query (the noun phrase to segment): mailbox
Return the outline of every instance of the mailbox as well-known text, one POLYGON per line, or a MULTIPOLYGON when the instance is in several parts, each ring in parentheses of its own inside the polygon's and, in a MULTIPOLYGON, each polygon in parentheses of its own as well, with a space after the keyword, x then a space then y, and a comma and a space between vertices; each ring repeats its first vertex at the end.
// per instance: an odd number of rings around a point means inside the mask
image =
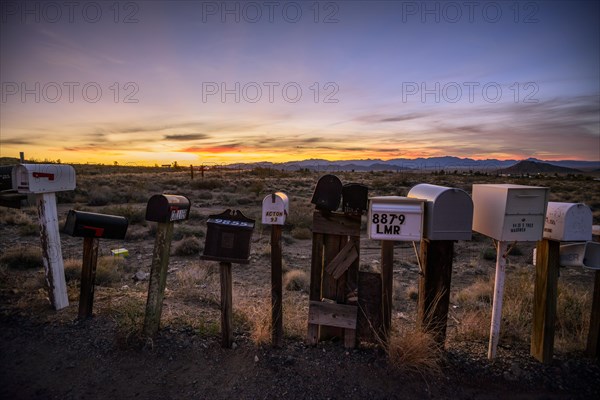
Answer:
POLYGON ((334 175, 329 174, 321 177, 318 181, 314 191, 311 203, 315 204, 317 209, 329 211, 336 211, 340 204, 342 193, 342 184, 339 178, 334 175))
MULTIPOLYGON (((600 243, 589 241, 588 242, 561 244, 559 251, 559 265, 565 267, 583 267, 589 269, 600 270, 600 243)), ((533 264, 535 267, 537 260, 537 249, 533 248, 533 264)))
POLYGON ((342 208, 344 213, 360 215, 367 211, 368 207, 368 187, 362 184, 350 183, 352 184, 347 184, 342 187, 342 208))
POLYGON ((289 212, 289 201, 287 195, 281 192, 277 192, 264 197, 262 204, 262 223, 269 225, 283 225, 289 212))
POLYGON ((13 189, 12 180, 12 172, 14 165, 9 165, 11 166, 0 166, 0 192, 13 189))
POLYGON ((150 198, 147 204, 145 220, 162 223, 174 222, 188 219, 191 203, 187 197, 180 195, 163 194, 161 195, 155 195, 150 198))
POLYGON ((369 204, 368 223, 368 235, 370 239, 378 240, 401 241, 420 241, 423 233, 423 216, 425 200, 419 199, 396 196, 371 197, 369 204))
POLYGON ((474 184, 472 196, 474 205, 473 224, 473 230, 500 241, 541 241, 545 218, 549 188, 509 184, 474 184))
POLYGON ((592 224, 593 216, 590 208, 584 204, 579 203, 548 202, 543 235, 545 238, 560 241, 588 241, 592 239, 592 224))
POLYGON ((248 259, 250 254, 250 243, 253 230, 255 225, 255 221, 244 216, 239 210, 233 211, 229 209, 220 214, 214 215, 210 215, 207 221, 207 231, 203 259, 236 263, 245 264, 249 263, 248 259))
POLYGON ((12 171, 12 179, 13 189, 15 189, 20 193, 49 193, 73 190, 76 186, 76 176, 74 168, 70 165, 52 164, 19 164, 14 167, 12 171))
POLYGON ((70 210, 68 214, 64 229, 65 233, 75 237, 89 237, 111 239, 124 239, 128 226, 128 221, 126 217, 71 210, 70 210))
POLYGON ((433 240, 470 240, 472 236, 473 203, 470 197, 465 191, 456 188, 452 188, 429 184, 418 184, 409 191, 407 197, 412 198, 418 198, 426 200, 425 206, 424 227, 424 237, 433 240))

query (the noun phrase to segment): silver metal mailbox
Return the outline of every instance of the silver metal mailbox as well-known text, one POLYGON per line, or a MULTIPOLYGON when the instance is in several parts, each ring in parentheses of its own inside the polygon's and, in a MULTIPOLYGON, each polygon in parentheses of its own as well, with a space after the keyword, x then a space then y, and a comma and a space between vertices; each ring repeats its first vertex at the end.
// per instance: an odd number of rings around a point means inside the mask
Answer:
POLYGON ((421 241, 423 233, 423 217, 425 200, 419 199, 396 196, 381 196, 369 198, 368 227, 368 238, 376 240, 401 241, 421 241))
POLYGON ((537 241, 542 239, 546 211, 549 188, 509 184, 474 184, 472 196, 474 206, 473 225, 473 230, 500 241, 537 241))
POLYGON ((13 188, 20 193, 50 193, 64 191, 74 190, 76 186, 76 176, 74 168, 70 165, 52 164, 17 164, 12 171, 12 176, 13 188))
POLYGON ((584 204, 580 203, 548 202, 543 235, 545 238, 560 241, 588 241, 592 239, 592 226, 593 218, 591 209, 584 204))
POLYGON ((433 240, 470 240, 472 236, 473 204, 471 198, 464 190, 429 184, 418 184, 411 189, 407 196, 410 198, 418 198, 426 200, 425 206, 424 227, 424 237, 433 240))
POLYGON ((287 195, 281 192, 277 192, 264 197, 262 204, 262 224, 273 225, 283 225, 289 212, 289 200, 287 195))

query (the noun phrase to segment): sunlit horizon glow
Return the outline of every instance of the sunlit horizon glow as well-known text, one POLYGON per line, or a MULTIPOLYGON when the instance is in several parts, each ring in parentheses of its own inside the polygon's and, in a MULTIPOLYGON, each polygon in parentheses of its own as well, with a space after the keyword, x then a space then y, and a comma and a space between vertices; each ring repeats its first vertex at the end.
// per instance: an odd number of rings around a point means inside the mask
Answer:
POLYGON ((301 161, 306 159, 345 160, 415 158, 451 156, 475 159, 519 160, 532 157, 548 161, 571 160, 600 161, 600 31, 598 2, 476 2, 472 21, 466 8, 457 21, 444 2, 341 1, 337 2, 282 2, 270 22, 266 9, 256 22, 244 2, 227 2, 232 13, 219 14, 224 2, 91 2, 103 6, 101 19, 91 24, 79 10, 69 22, 67 9, 59 22, 42 13, 36 21, 35 8, 43 9, 43 2, 29 1, 31 14, 19 14, 20 2, 3 2, 0 17, 0 76, 1 80, 0 157, 17 157, 22 150, 28 159, 128 165, 187 165, 301 161), (301 7, 302 15, 295 22, 280 12, 285 6, 301 7), (492 4, 501 9, 497 21, 481 12, 492 4), (420 14, 425 3, 431 12, 420 14), (114 4, 118 5, 120 14, 114 15, 114 4), (93 98, 98 87, 102 94, 93 98))

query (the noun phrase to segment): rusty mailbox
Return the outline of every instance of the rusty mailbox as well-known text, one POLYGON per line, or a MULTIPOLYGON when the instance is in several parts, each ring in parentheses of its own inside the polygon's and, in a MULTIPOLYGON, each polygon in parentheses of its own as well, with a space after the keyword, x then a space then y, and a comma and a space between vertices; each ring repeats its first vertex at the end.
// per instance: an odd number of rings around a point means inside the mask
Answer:
POLYGON ((12 179, 13 189, 15 189, 20 193, 50 193, 74 190, 76 186, 76 176, 74 168, 70 165, 52 164, 19 164, 14 167, 12 171, 12 179))
POLYGON ((245 217, 239 210, 233 211, 229 209, 220 214, 214 215, 210 215, 207 221, 207 230, 203 259, 226 262, 244 264, 249 264, 250 246, 251 238, 255 224, 255 220, 245 217))
POLYGON ((328 174, 321 177, 318 181, 311 200, 311 203, 315 204, 317 209, 327 211, 336 211, 339 207, 342 194, 342 184, 339 178, 334 175, 328 174))
POLYGON ((361 215, 368 210, 368 187, 364 185, 355 183, 352 183, 342 186, 342 211, 347 214, 361 215))
POLYGON ((110 215, 88 212, 70 210, 68 214, 64 229, 65 233, 71 236, 78 237, 86 237, 110 239, 124 239, 128 228, 128 222, 127 218, 120 216, 110 215))
POLYGON ((284 225, 286 219, 289 213, 289 200, 287 195, 281 192, 276 192, 265 197, 262 202, 262 224, 269 225, 284 225))
POLYGON ((593 217, 590 208, 584 204, 580 203, 548 202, 544 230, 544 238, 560 241, 587 241, 592 239, 592 223, 593 217))
POLYGON ((184 220, 188 219, 191 205, 190 201, 187 197, 180 195, 162 194, 160 195, 153 195, 149 200, 147 204, 145 220, 155 222, 166 223, 184 220))
POLYGON ((464 191, 460 189, 452 188, 429 184, 418 184, 409 191, 407 197, 426 199, 424 225, 424 237, 433 240, 470 240, 472 236, 473 203, 469 195, 464 191))

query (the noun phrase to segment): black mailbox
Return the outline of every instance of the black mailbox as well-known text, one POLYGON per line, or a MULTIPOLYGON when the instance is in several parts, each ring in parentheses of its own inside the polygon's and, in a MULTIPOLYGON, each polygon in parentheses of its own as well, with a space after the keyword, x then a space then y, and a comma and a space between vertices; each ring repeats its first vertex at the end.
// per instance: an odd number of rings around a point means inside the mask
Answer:
POLYGON ((368 187, 364 185, 355 183, 343 185, 342 192, 342 208, 344 213, 349 214, 361 215, 362 213, 367 211, 368 207, 368 187))
POLYGON ((124 239, 128 226, 128 221, 126 217, 87 212, 70 210, 68 214, 64 229, 65 233, 75 237, 87 237, 111 239, 124 239))
POLYGON ((163 195, 155 195, 150 198, 147 204, 145 220, 162 223, 174 222, 188 219, 191 203, 187 197, 180 195, 161 194, 163 195))
POLYGON ((0 192, 4 191, 11 190, 13 189, 12 184, 12 171, 13 167, 14 166, 11 165, 7 166, 0 166, 0 192))
POLYGON ((249 262, 251 236, 255 225, 255 221, 244 216, 239 210, 233 211, 228 209, 224 213, 209 216, 207 223, 207 230, 203 259, 244 264, 248 264, 249 262))
POLYGON ((13 164, 8 166, 0 166, 0 206, 20 209, 25 203, 26 205, 27 195, 25 194, 18 193, 17 190, 13 190, 12 185, 12 174, 13 164))
POLYGON ((318 181, 314 191, 311 203, 315 204, 317 209, 331 211, 336 211, 340 204, 342 193, 342 184, 339 178, 334 175, 329 174, 321 177, 318 181))

